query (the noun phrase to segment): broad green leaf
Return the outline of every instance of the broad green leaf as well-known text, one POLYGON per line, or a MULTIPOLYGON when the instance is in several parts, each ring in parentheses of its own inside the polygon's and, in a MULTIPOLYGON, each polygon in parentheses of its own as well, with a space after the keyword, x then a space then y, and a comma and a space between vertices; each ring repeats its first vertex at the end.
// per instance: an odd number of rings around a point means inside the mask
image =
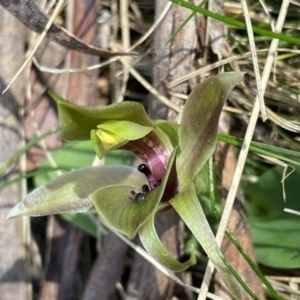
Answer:
POLYGON ((198 196, 208 194, 209 190, 209 166, 208 161, 201 169, 197 174, 194 179, 194 184, 196 189, 196 193, 198 196))
POLYGON ((245 73, 239 72, 230 72, 210 77, 195 87, 189 96, 185 105, 181 121, 181 125, 179 129, 179 139, 180 153, 177 162, 177 168, 181 186, 183 187, 191 182, 199 171, 203 166, 214 151, 217 139, 217 132, 220 114, 223 106, 229 94, 233 88, 242 78, 245 73))
POLYGON ((136 102, 130 102, 128 101, 114 104, 107 106, 91 106, 87 107, 79 106, 65 100, 50 90, 49 95, 57 102, 61 128, 61 138, 67 140, 90 140, 90 133, 92 129, 97 129, 97 126, 103 122, 112 121, 129 121, 138 124, 142 126, 153 127, 153 123, 146 113, 144 107, 140 104, 136 102))
POLYGON ((60 215, 63 219, 69 222, 78 228, 90 235, 96 238, 97 236, 97 227, 95 223, 90 217, 88 214, 78 213, 64 213, 60 215))
POLYGON ((79 142, 73 142, 67 143, 57 150, 52 153, 52 157, 57 167, 53 169, 47 159, 39 169, 41 173, 34 177, 35 186, 41 186, 57 178, 57 172, 58 170, 64 173, 71 171, 75 169, 90 167, 95 159, 95 152, 92 145, 90 141, 83 141, 79 142))
POLYGON ((170 201, 171 204, 191 231, 215 266, 227 287, 236 299, 241 299, 241 288, 239 284, 228 269, 223 260, 223 255, 220 251, 212 231, 209 225, 203 210, 197 197, 194 185, 195 184, 191 183, 183 189, 177 196, 170 201))
POLYGON ((297 166, 294 172, 285 179, 286 203, 283 199, 282 182, 281 184, 283 169, 282 167, 275 167, 267 171, 260 176, 258 182, 244 184, 245 195, 248 201, 246 206, 249 217, 250 227, 256 254, 258 261, 262 264, 277 268, 300 268, 300 237, 299 233, 300 227, 300 217, 283 212, 283 208, 290 208, 300 212, 300 191, 299 187, 300 177, 300 168, 297 166))
POLYGON ((70 172, 59 177, 53 181, 36 189, 32 192, 23 200, 12 209, 8 217, 10 218, 22 215, 39 216, 44 215, 48 215, 67 212, 86 212, 94 208, 93 207, 91 196, 95 191, 101 187, 114 184, 130 184, 138 186, 141 186, 146 183, 146 179, 144 175, 137 171, 135 168, 123 166, 102 166, 100 167, 91 167, 70 172))
POLYGON ((151 216, 140 229, 138 233, 141 241, 147 252, 156 260, 161 264, 167 268, 173 271, 178 272, 185 270, 192 265, 196 264, 196 259, 193 250, 189 259, 183 263, 178 262, 177 260, 173 258, 163 245, 160 240, 156 232, 154 224, 154 218, 155 214, 152 214, 151 216))
POLYGON ((293 219, 285 218, 251 218, 249 219, 251 231, 251 235, 253 238, 257 260, 262 264, 275 268, 295 269, 300 267, 300 237, 299 239, 300 221, 295 215, 293 219))
POLYGON ((175 160, 176 149, 171 156, 165 173, 160 186, 146 194, 143 201, 137 201, 136 196, 132 195, 132 190, 137 194, 142 193, 142 185, 134 186, 129 184, 125 185, 121 185, 109 186, 98 189, 93 195, 92 198, 93 203, 99 214, 110 227, 126 235, 130 238, 134 237, 139 229, 156 210, 156 208, 161 200, 163 195, 175 160))
MULTIPOLYGON (((95 158, 95 152, 92 145, 90 141, 83 141, 79 142, 71 142, 66 144, 57 150, 52 153, 52 157, 54 161, 57 166, 53 167, 47 159, 38 169, 16 177, 11 180, 3 182, 0 186, 0 190, 9 185, 22 179, 33 178, 34 186, 37 187, 46 184, 51 181, 58 177, 57 173, 60 172, 64 173, 69 172, 75 169, 87 167, 91 166, 95 158)), ((132 165, 132 163, 123 163, 127 165, 132 165)))

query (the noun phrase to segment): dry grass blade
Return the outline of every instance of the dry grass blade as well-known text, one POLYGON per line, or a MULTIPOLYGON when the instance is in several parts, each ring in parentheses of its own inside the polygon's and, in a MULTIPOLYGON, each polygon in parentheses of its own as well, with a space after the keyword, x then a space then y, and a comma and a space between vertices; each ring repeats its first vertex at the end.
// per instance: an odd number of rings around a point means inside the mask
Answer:
POLYGON ((176 105, 175 105, 168 99, 164 96, 162 95, 141 75, 127 62, 128 61, 120 57, 120 60, 125 67, 129 69, 130 74, 137 80, 152 94, 156 97, 163 103, 168 107, 176 112, 181 113, 182 111, 182 109, 176 105))
POLYGON ((295 132, 299 133, 300 131, 300 127, 299 122, 292 122, 285 119, 281 117, 275 113, 271 110, 267 108, 267 115, 273 122, 286 129, 292 132, 295 132))
POLYGON ((281 282, 279 281, 288 281, 290 284, 293 280, 296 285, 297 286, 299 282, 299 278, 297 281, 297 278, 278 278, 278 280, 272 279, 274 278, 270 276, 268 279, 272 284, 276 290, 286 294, 282 294, 283 297, 281 298, 286 299, 299 299, 300 293, 298 289, 297 291, 297 287, 295 288, 291 287, 293 286, 288 286, 288 285, 281 282))
POLYGON ((249 45, 250 45, 254 69, 257 88, 257 94, 260 104, 260 108, 263 121, 266 121, 267 117, 266 116, 266 110, 264 100, 263 93, 261 89, 261 80, 260 76, 258 63, 257 58, 256 48, 254 40, 254 37, 252 29, 252 24, 250 18, 247 4, 245 0, 242 0, 241 3, 242 3, 245 19, 249 41, 249 45))
MULTIPOLYGON (((203 74, 211 70, 229 63, 242 60, 242 59, 251 57, 252 53, 251 52, 247 52, 247 53, 239 55, 235 55, 231 57, 226 58, 214 63, 199 69, 190 73, 186 75, 175 79, 166 83, 167 88, 171 88, 185 81, 187 81, 191 79, 196 76, 203 74)), ((278 52, 285 52, 297 54, 300 54, 300 51, 296 49, 280 48, 279 47, 278 52)), ((264 53, 269 51, 269 49, 261 49, 256 51, 256 53, 264 53)))
POLYGON ((50 39, 68 49, 81 52, 92 55, 106 57, 120 55, 137 55, 137 53, 127 52, 129 53, 119 52, 114 52, 94 47, 86 44, 67 32, 66 30, 52 23, 61 10, 64 4, 65 0, 59 0, 59 1, 50 19, 41 11, 34 1, 31 0, 26 2, 18 1, 14 3, 8 3, 5 1, 0 1, 0 5, 1 5, 17 18, 26 26, 32 30, 41 34, 36 41, 27 58, 14 77, 2 93, 5 93, 9 88, 16 78, 22 71, 33 56, 36 50, 46 35, 50 39))
MULTIPOLYGON (((1 5, 27 27, 31 30, 38 33, 42 33, 46 31, 47 37, 56 43, 68 49, 96 56, 100 56, 107 57, 119 55, 137 55, 137 53, 129 53, 120 52, 116 53, 111 51, 98 48, 84 43, 73 35, 64 29, 57 25, 53 24, 52 25, 53 21, 49 23, 49 18, 37 5, 33 0, 23 1, 15 1, 11 2, 0 0, 0 5, 1 5)), ((64 5, 65 1, 61 4, 60 0, 57 6, 60 6, 58 13, 62 7, 61 5, 64 5)))
POLYGON ((284 210, 285 212, 299 216, 300 216, 300 212, 292 209, 286 208, 284 210))
MULTIPOLYGON (((212 70, 225 65, 226 64, 241 60, 242 59, 250 57, 253 54, 250 52, 248 52, 242 55, 237 55, 223 59, 214 63, 210 64, 195 71, 189 73, 184 76, 180 77, 168 82, 166 85, 168 88, 172 88, 182 83, 183 82, 190 80, 192 78, 205 73, 212 70)), ((256 52, 260 53, 263 53, 268 51, 268 49, 263 49, 256 52)))

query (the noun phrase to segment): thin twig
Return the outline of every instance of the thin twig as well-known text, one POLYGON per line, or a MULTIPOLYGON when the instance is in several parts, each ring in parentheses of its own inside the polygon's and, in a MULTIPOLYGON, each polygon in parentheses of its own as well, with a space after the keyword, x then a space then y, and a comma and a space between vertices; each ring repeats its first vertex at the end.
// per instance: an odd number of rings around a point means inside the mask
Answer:
POLYGON ((61 9, 64 4, 64 0, 59 0, 59 1, 55 9, 44 30, 38 37, 34 46, 29 53, 28 56, 22 65, 16 73, 15 75, 7 86, 2 93, 3 94, 8 90, 15 80, 24 69, 29 61, 31 60, 34 55, 34 54, 44 38, 46 36, 47 32, 51 26, 55 19, 59 13, 61 9))
MULTIPOLYGON (((83 72, 101 68, 110 64, 116 61, 121 57, 117 56, 112 58, 111 58, 104 62, 97 64, 92 65, 85 68, 62 69, 46 67, 39 64, 39 63, 34 56, 33 58, 33 62, 38 69, 42 72, 46 72, 55 74, 70 73, 83 72)), ((130 47, 128 51, 132 51, 133 50, 141 44, 150 36, 161 21, 165 16, 169 10, 172 4, 170 1, 168 4, 162 12, 158 19, 156 21, 142 37, 135 43, 130 47)))
MULTIPOLYGON (((189 73, 181 77, 167 83, 166 85, 168 88, 172 88, 182 83, 183 82, 187 81, 196 76, 200 75, 218 67, 222 66, 228 63, 229 63, 246 58, 251 56, 251 52, 247 52, 247 53, 241 55, 237 55, 223 59, 212 64, 210 64, 195 71, 189 73)), ((268 49, 264 49, 257 51, 259 53, 263 53, 268 51, 268 49)))

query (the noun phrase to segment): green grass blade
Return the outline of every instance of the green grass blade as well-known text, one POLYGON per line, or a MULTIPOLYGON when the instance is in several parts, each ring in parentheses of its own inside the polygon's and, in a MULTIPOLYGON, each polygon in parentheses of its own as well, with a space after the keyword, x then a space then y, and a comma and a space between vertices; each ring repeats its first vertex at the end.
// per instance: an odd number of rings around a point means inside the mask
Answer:
MULTIPOLYGON (((184 26, 195 16, 196 12, 192 12, 182 23, 171 35, 167 40, 165 44, 166 47, 175 37, 184 26)), ((208 0, 204 0, 197 6, 200 7, 201 7, 206 4, 208 0)))
MULTIPOLYGON (((239 29, 246 30, 246 24, 242 22, 238 21, 233 18, 226 17, 221 15, 205 9, 184 1, 180 0, 169 0, 172 2, 192 10, 192 11, 200 13, 208 17, 215 19, 239 29)), ((292 44, 296 44, 300 45, 300 39, 285 34, 281 34, 273 32, 269 30, 262 29, 258 27, 254 26, 252 26, 252 28, 253 32, 263 36, 279 39, 279 40, 288 42, 292 44)))
POLYGON ((38 142, 51 135, 59 131, 59 127, 56 128, 48 131, 41 135, 37 137, 32 140, 19 150, 10 157, 0 169, 0 177, 5 174, 5 173, 8 169, 18 158, 24 154, 31 148, 37 144, 38 142))
MULTIPOLYGON (((27 179, 40 175, 42 175, 49 172, 50 171, 54 171, 63 170, 62 168, 58 167, 56 168, 48 167, 50 168, 42 167, 44 168, 39 168, 33 171, 19 175, 10 180, 5 181, 1 184, 0 185, 0 191, 6 187, 14 183, 18 182, 23 179, 27 179)), ((64 169, 66 171, 70 171, 70 169, 64 169)))
MULTIPOLYGON (((244 257, 248 264, 261 281, 263 283, 264 283, 271 295, 277 300, 281 299, 277 293, 272 286, 265 277, 255 263, 249 256, 235 238, 230 231, 226 230, 226 234, 231 241, 235 246, 243 257, 244 257)), ((209 196, 211 204, 211 208, 214 215, 217 220, 220 220, 220 215, 216 207, 215 192, 214 186, 213 169, 213 163, 211 158, 209 161, 209 196)), ((224 261, 227 266, 232 272, 232 273, 240 283, 247 292, 253 299, 258 299, 253 293, 249 287, 239 278, 239 276, 227 261, 224 261)))
POLYGON ((252 299, 256 300, 260 300, 259 299, 252 291, 244 282, 234 269, 232 267, 229 263, 225 258, 221 256, 221 260, 222 259, 224 263, 230 271, 231 273, 241 285, 244 289, 249 295, 252 299))
MULTIPOLYGON (((262 143, 252 141, 250 145, 250 150, 254 152, 279 159, 295 165, 299 165, 300 167, 300 162, 291 158, 287 157, 288 156, 297 157, 295 158, 300 158, 300 152, 286 149, 279 147, 262 143)), ((218 140, 235 146, 241 147, 243 142, 243 139, 232 136, 222 134, 218 134, 218 140)))
POLYGON ((247 262, 251 268, 259 278, 265 285, 273 298, 277 300, 281 300, 281 298, 277 293, 269 282, 257 266, 245 251, 239 243, 232 234, 232 233, 227 230, 226 229, 226 234, 227 236, 235 246, 243 257, 244 257, 247 262))
POLYGON ((217 220, 219 221, 221 217, 219 212, 216 206, 215 192, 214 185, 214 172, 213 161, 212 157, 211 157, 208 162, 208 173, 209 181, 208 179, 209 185, 209 197, 211 205, 211 209, 216 219, 217 220))

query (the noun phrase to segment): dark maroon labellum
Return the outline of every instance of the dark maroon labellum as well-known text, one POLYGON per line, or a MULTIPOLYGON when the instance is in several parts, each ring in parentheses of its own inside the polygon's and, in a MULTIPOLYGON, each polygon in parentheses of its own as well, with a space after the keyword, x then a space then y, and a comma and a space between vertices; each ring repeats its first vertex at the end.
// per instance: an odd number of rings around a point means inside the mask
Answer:
POLYGON ((135 200, 139 203, 145 200, 145 195, 142 193, 138 193, 137 195, 136 193, 135 200))
POLYGON ((149 185, 143 185, 142 188, 143 192, 146 193, 150 191, 150 190, 148 186, 149 185))
POLYGON ((137 203, 139 203, 145 200, 145 194, 141 193, 137 193, 133 190, 132 189, 130 193, 134 196, 137 203))
POLYGON ((149 168, 146 164, 142 164, 138 166, 138 171, 146 175, 146 176, 150 174, 151 173, 149 168))

